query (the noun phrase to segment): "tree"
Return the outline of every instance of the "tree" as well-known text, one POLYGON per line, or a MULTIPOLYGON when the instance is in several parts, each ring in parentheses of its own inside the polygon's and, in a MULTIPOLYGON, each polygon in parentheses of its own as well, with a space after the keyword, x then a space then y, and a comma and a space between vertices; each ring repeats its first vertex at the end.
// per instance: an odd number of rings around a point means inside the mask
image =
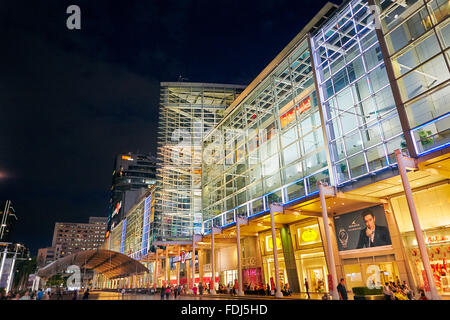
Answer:
POLYGON ((24 290, 27 288, 29 275, 34 273, 37 269, 37 265, 36 258, 31 258, 31 260, 28 259, 24 260, 17 260, 16 263, 16 273, 14 277, 13 284, 13 288, 16 290, 24 290))

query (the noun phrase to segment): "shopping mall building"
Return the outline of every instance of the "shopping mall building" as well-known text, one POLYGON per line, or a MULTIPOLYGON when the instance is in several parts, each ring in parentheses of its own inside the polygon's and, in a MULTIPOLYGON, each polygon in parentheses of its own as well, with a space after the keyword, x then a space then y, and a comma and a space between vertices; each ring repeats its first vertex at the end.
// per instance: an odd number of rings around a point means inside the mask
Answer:
POLYGON ((200 234, 192 240, 162 239, 154 242, 159 248, 153 258, 151 284, 199 282, 210 283, 214 275, 214 284, 267 284, 279 288, 288 283, 293 292, 306 292, 305 279, 311 292, 330 292, 343 277, 348 289, 361 286, 381 286, 387 281, 405 281, 413 288, 423 287, 434 298, 450 294, 450 266, 447 262, 450 255, 450 105, 450 66, 450 4, 443 0, 380 1, 352 0, 338 6, 328 3, 225 110, 220 120, 202 139, 201 182, 201 204, 203 219, 200 234))

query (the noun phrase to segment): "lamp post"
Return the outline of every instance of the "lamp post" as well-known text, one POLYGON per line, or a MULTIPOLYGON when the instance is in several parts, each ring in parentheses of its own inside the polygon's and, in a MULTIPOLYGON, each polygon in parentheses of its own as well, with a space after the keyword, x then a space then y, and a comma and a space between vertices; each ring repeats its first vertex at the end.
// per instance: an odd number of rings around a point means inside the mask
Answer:
POLYGON ((14 275, 14 271, 16 259, 17 258, 18 248, 22 245, 20 244, 16 244, 16 249, 14 254, 13 259, 10 270, 7 282, 6 293, 7 293, 11 290, 12 282, 14 275))

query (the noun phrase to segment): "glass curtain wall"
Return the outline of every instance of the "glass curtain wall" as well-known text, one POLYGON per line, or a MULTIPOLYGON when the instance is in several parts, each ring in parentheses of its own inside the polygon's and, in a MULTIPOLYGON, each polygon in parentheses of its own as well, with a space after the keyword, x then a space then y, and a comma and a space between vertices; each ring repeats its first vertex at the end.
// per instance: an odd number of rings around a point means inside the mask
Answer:
POLYGON ((450 2, 446 0, 434 0, 430 1, 420 0, 393 1, 388 0, 376 0, 381 9, 381 24, 400 93, 402 103, 407 115, 413 141, 418 155, 423 154, 450 144, 450 123, 449 110, 450 88, 449 84, 450 74, 449 62, 450 52, 450 2))
POLYGON ((205 138, 203 146, 203 173, 202 177, 204 232, 210 231, 212 220, 216 226, 224 226, 235 221, 236 215, 251 216, 267 211, 271 202, 286 203, 317 192, 317 181, 321 180, 328 181, 328 165, 316 93, 309 49, 307 39, 303 39, 297 46, 266 78, 249 96, 240 102, 220 124, 205 138))
POLYGON ((154 226, 155 240, 189 239, 193 233, 200 233, 202 220, 201 209, 201 175, 202 171, 201 150, 201 142, 205 135, 222 119, 225 108, 231 104, 244 87, 240 86, 213 84, 189 83, 178 82, 180 83, 161 83, 161 99, 158 135, 158 155, 160 160, 157 171, 158 190, 156 196, 156 206, 154 226))
POLYGON ((402 129, 385 68, 381 51, 377 38, 371 13, 366 0, 355 0, 350 2, 329 20, 312 38, 312 47, 320 96, 321 100, 336 184, 340 185, 385 168, 396 162, 394 149, 407 149, 403 136, 402 129))
POLYGON ((144 220, 144 207, 145 201, 142 201, 133 208, 129 212, 126 217, 127 221, 126 226, 126 232, 125 239, 124 252, 123 253, 135 259, 139 259, 141 255, 142 245, 143 228, 144 220))

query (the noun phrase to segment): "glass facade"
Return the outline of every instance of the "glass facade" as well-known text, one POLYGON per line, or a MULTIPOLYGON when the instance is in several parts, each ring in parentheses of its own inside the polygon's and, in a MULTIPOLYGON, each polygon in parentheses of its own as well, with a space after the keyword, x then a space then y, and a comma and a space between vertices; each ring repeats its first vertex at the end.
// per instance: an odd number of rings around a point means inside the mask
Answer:
POLYGON ((394 152, 396 148, 405 149, 406 143, 403 138, 403 133, 374 26, 373 18, 366 0, 358 0, 350 2, 328 21, 312 38, 312 47, 327 136, 337 186, 385 168, 396 162, 394 152))
POLYGON ((139 198, 136 204, 126 213, 124 218, 118 225, 113 228, 109 234, 109 238, 105 242, 105 248, 110 250, 119 252, 129 256, 134 259, 139 260, 144 257, 149 253, 152 235, 151 223, 154 216, 154 195, 155 187, 154 187, 139 198))
POLYGON ((328 166, 317 98, 314 83, 314 78, 307 38, 303 38, 294 49, 246 98, 239 102, 225 119, 205 138, 203 146, 203 159, 204 163, 202 180, 203 194, 203 213, 205 232, 210 229, 213 217, 215 226, 223 226, 233 222, 236 216, 252 216, 268 210, 269 204, 273 202, 281 202, 286 203, 317 192, 317 180, 328 180, 328 166))
POLYGON ((179 83, 161 83, 161 101, 159 117, 158 140, 158 150, 159 162, 157 172, 158 190, 156 194, 156 204, 154 227, 154 233, 155 239, 162 240, 185 239, 190 238, 194 232, 200 233, 202 220, 201 209, 202 139, 223 117, 224 111, 235 99, 244 87, 230 85, 177 82, 179 83))
POLYGON ((406 112, 416 153, 420 155, 450 144, 450 123, 449 110, 450 88, 449 84, 450 74, 449 60, 450 54, 450 3, 445 0, 411 0, 403 1, 381 0, 377 2, 381 9, 381 25, 394 71, 395 79, 399 88, 402 105, 406 112))

